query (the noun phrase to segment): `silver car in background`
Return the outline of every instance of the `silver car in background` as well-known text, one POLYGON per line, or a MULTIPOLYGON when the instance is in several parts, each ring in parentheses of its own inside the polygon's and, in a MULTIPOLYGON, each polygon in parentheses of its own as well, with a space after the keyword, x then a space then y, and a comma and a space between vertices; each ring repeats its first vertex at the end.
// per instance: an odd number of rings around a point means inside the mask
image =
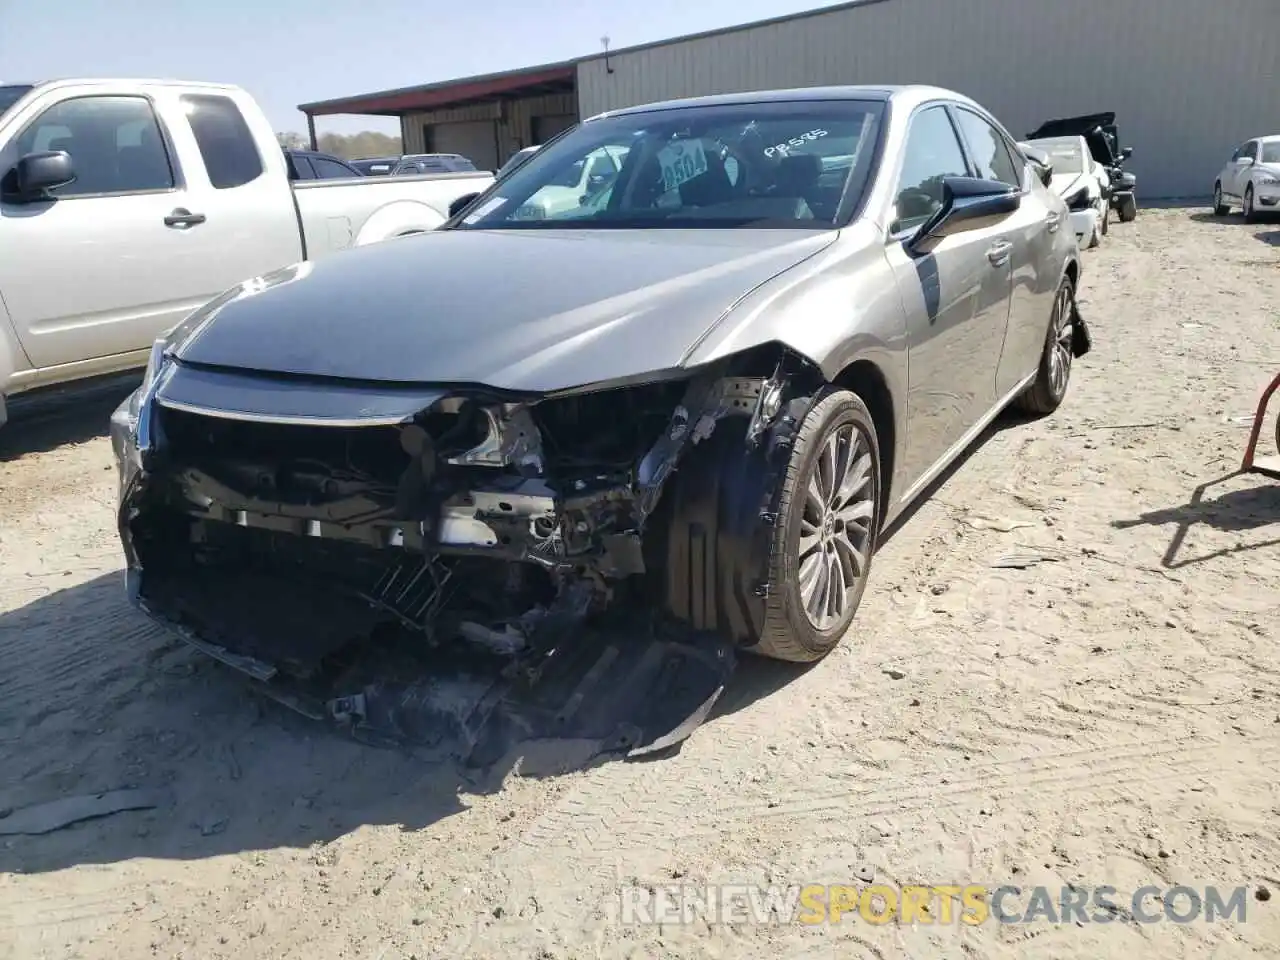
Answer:
MULTIPOLYGON (((663 663, 700 664, 711 679, 683 684, 692 716, 705 716, 738 649, 796 662, 820 659, 846 635, 865 589, 878 536, 1009 404, 1044 415, 1064 401, 1073 359, 1090 349, 1074 296, 1081 263, 1063 200, 1043 184, 1004 127, 977 103, 943 88, 838 87, 732 95, 637 107, 596 117, 542 148, 483 194, 464 199, 444 229, 274 274, 226 292, 156 345, 143 387, 115 416, 113 434, 121 471, 121 528, 135 602, 197 646, 330 715, 372 724, 414 699, 326 669, 357 651, 398 644, 425 675, 467 648, 495 657, 492 675, 559 684, 508 729, 534 730, 545 716, 601 716, 581 703, 599 696, 600 677, 632 662, 624 700, 651 705, 672 701, 663 663), (575 208, 531 219, 544 194, 602 149, 622 160, 615 178, 575 208), (609 618, 633 643, 590 631, 609 618), (715 655, 687 653, 710 636, 715 655)), ((674 735, 656 720, 625 740, 632 745, 674 735)), ((511 703, 467 685, 477 704, 511 703)))

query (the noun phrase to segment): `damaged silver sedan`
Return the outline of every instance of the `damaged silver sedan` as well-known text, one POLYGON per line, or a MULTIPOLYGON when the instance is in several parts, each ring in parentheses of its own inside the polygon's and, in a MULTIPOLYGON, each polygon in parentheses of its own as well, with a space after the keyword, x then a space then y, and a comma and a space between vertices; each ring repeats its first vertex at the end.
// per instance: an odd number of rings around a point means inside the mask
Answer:
POLYGON ((528 739, 573 740, 588 754, 651 751, 680 740, 707 715, 743 649, 794 662, 821 659, 848 632, 867 582, 877 536, 1009 403, 1047 414, 1065 397, 1072 360, 1090 348, 1073 296, 1080 263, 1061 200, 1043 186, 1005 130, 977 104, 942 89, 852 87, 729 96, 633 108, 594 118, 554 141, 459 210, 445 229, 252 279, 205 306, 156 345, 143 385, 112 418, 130 594, 137 606, 302 712, 346 723, 361 734, 489 763, 528 739))

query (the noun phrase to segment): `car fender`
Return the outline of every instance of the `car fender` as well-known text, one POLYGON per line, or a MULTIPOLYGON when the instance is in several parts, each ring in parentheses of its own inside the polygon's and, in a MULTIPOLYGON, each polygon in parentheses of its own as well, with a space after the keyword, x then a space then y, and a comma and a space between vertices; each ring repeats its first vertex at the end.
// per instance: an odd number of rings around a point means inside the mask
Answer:
POLYGON ((362 225, 353 246, 362 246, 397 237, 433 230, 445 222, 448 215, 425 203, 411 200, 403 200, 390 203, 374 212, 362 225))

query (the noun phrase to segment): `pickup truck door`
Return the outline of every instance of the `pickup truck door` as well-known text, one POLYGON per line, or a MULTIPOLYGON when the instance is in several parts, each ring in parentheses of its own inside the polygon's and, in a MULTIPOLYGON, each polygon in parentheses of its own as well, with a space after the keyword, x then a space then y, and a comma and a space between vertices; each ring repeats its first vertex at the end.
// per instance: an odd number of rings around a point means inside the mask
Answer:
POLYGON ((239 185, 225 181, 228 172, 245 179, 252 170, 243 154, 216 139, 197 145, 202 100, 231 100, 227 97, 180 97, 180 88, 57 89, 31 105, 12 139, 0 149, 0 171, 6 171, 26 152, 65 149, 72 157, 77 179, 38 202, 0 202, 0 283, 16 332, 32 364, 38 369, 97 361, 145 350, 155 338, 220 291, 248 277, 298 260, 302 252, 296 214, 278 150, 264 160, 250 139, 258 174, 239 185), (208 173, 201 158, 206 149, 220 167, 208 173), (211 181, 218 173, 225 188, 211 181))

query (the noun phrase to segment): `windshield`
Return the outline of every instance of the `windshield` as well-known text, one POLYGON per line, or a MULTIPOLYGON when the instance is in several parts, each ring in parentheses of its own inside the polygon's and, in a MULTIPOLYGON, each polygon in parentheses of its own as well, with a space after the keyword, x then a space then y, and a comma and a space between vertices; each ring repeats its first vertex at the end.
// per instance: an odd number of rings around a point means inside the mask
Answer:
POLYGON ((1280 163, 1280 140, 1276 141, 1269 141, 1262 144, 1260 160, 1261 163, 1272 164, 1280 163))
POLYGON ((587 122, 534 154, 500 183, 455 228, 468 229, 658 228, 677 229, 743 227, 830 228, 856 203, 867 183, 884 104, 846 99, 686 107, 602 118, 587 122))
POLYGON ((1078 174, 1084 172, 1084 156, 1080 140, 1075 138, 1064 138, 1060 139, 1031 140, 1031 145, 1039 148, 1048 154, 1055 174, 1078 174))
POLYGON ((0 85, 0 117, 22 97, 28 92, 33 89, 31 85, 0 85))

